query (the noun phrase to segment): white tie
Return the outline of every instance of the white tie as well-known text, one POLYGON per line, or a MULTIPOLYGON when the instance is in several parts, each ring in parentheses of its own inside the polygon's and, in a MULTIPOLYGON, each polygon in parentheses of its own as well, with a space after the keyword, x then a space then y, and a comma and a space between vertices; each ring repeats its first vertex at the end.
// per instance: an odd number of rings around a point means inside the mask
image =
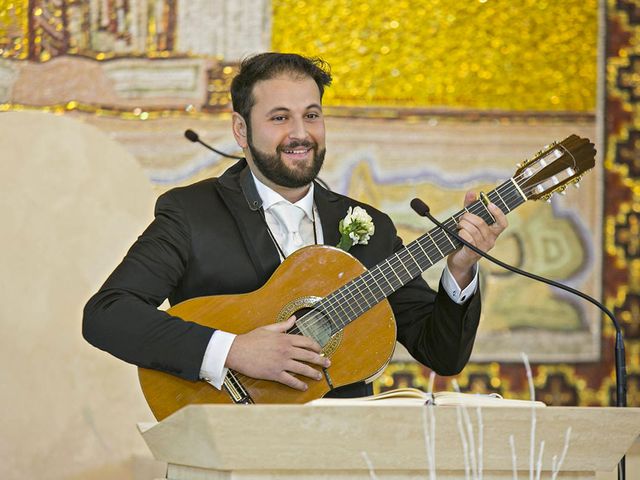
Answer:
POLYGON ((300 225, 302 220, 305 216, 304 210, 297 206, 287 202, 280 202, 273 205, 270 209, 279 222, 282 228, 282 244, 280 245, 285 255, 288 256, 295 251, 303 246, 304 242, 300 233, 300 225))

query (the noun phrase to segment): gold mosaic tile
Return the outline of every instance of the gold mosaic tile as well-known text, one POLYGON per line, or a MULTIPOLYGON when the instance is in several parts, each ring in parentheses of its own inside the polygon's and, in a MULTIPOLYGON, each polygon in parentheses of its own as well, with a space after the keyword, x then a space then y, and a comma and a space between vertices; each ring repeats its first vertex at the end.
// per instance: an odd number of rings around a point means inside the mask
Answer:
POLYGON ((439 0, 413 0, 352 2, 344 0, 273 0, 272 46, 274 50, 295 52, 324 58, 332 65, 335 86, 327 91, 327 104, 340 106, 384 105, 408 107, 440 107, 548 111, 591 111, 595 110, 597 63, 597 0, 567 0, 560 2, 529 0, 514 2, 510 0, 470 0, 455 2, 439 0))
POLYGON ((0 0, 0 57, 26 58, 28 54, 28 0, 0 0))

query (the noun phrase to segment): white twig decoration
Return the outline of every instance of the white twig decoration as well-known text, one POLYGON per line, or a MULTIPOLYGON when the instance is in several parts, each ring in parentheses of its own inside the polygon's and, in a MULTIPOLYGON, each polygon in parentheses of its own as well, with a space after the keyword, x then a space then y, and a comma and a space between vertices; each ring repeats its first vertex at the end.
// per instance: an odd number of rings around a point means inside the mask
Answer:
POLYGON ((568 451, 570 439, 572 428, 569 426, 566 431, 565 436, 565 440, 563 450, 559 461, 557 465, 555 465, 555 460, 558 456, 554 456, 554 460, 552 468, 552 480, 556 479, 566 455, 567 451, 568 451))
MULTIPOLYGON (((466 406, 463 403, 461 409, 457 410, 459 417, 461 411, 466 428, 466 436, 468 444, 468 457, 471 469, 471 473, 473 480, 478 480, 478 465, 476 457, 475 444, 473 428, 466 406)), ((456 392, 460 393, 460 387, 455 379, 451 382, 456 392)), ((465 466, 466 479, 468 477, 467 470, 465 466)), ((465 444, 463 441, 463 448, 465 448, 465 444)))
MULTIPOLYGON (((430 436, 431 441, 430 444, 426 444, 427 450, 427 455, 429 462, 429 472, 430 480, 436 480, 436 470, 435 445, 436 433, 435 435, 436 423, 434 409, 434 402, 433 389, 436 373, 431 370, 429 381, 428 391, 431 396, 431 403, 426 409, 429 416, 430 436)), ((425 412, 423 410, 423 421, 426 422, 425 412)), ((426 435, 427 434, 426 423, 423 427, 426 435)))
POLYGON ((433 395, 433 389, 436 375, 434 371, 432 371, 430 372, 428 388, 428 393, 431 395, 433 395))
POLYGON ((425 441, 425 449, 430 480, 436 480, 435 455, 435 417, 433 411, 434 405, 426 405, 422 412, 423 433, 425 441), (429 415, 429 420, 427 420, 427 415, 429 415))
POLYGON ((367 465, 369 471, 369 475, 371 480, 378 480, 378 478, 374 470, 373 465, 368 455, 365 451, 362 451, 361 454, 367 465))
POLYGON ((456 407, 457 417, 457 425, 462 444, 463 452, 463 456, 465 471, 465 480, 470 480, 470 472, 469 457, 468 446, 462 423, 462 409, 461 405, 456 407))
POLYGON ((477 412, 478 426, 478 480, 483 480, 483 429, 484 431, 482 416, 480 407, 477 407, 476 412, 477 412))
POLYGON ((533 383, 531 368, 526 353, 521 352, 526 371, 530 394, 531 406, 531 420, 530 443, 529 470, 529 476, 530 480, 534 480, 534 468, 535 446, 536 420, 536 408, 534 403, 535 399, 535 391, 533 383))
POLYGON ((541 440, 537 464, 536 465, 536 480, 540 480, 541 469, 542 465, 542 460, 545 442, 541 440))
POLYGON ((511 447, 512 464, 513 480, 518 480, 517 467, 517 458, 515 450, 515 446, 514 437, 512 433, 509 437, 510 449, 511 447))

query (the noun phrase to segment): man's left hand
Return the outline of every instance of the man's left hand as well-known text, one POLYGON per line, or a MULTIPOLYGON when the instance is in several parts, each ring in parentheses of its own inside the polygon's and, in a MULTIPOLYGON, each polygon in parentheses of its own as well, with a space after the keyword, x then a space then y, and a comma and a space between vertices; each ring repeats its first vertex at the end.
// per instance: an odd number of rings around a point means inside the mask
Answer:
MULTIPOLYGON (((493 248, 498 237, 504 231, 508 224, 505 214, 493 203, 489 203, 488 210, 496 220, 490 227, 481 217, 467 212, 463 214, 458 223, 458 235, 471 244, 485 252, 493 248)), ((477 253, 466 247, 462 247, 448 256, 447 263, 450 272, 462 290, 471 282, 473 276, 473 267, 481 257, 477 253)), ((464 205, 468 206, 477 200, 477 194, 468 191, 465 196, 464 205)))

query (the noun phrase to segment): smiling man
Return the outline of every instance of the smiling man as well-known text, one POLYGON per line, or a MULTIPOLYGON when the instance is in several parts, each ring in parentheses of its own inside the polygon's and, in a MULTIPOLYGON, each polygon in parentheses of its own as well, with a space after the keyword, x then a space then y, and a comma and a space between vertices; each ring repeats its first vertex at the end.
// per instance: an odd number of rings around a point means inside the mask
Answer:
MULTIPOLYGON (((337 245, 340 239, 339 224, 346 214, 359 206, 369 215, 376 230, 366 244, 355 244, 349 252, 369 269, 403 248, 390 217, 370 206, 327 190, 314 181, 325 158, 325 130, 322 106, 323 91, 332 80, 325 62, 292 54, 264 53, 245 59, 231 86, 233 106, 232 131, 246 158, 230 168, 222 176, 170 191, 158 198, 154 220, 127 253, 125 258, 85 307, 83 334, 88 341, 124 360, 143 367, 161 370, 192 381, 203 380, 220 389, 229 368, 253 378, 276 381, 298 390, 307 390, 309 382, 321 381, 320 369, 331 364, 321 353, 321 346, 309 337, 289 333, 296 319, 257 328, 238 335, 190 322, 156 309, 167 298, 174 304, 194 297, 251 292, 263 286, 284 258, 297 249, 310 244, 337 245)), ((431 289, 419 275, 388 297, 397 325, 397 338, 417 360, 444 376, 460 372, 470 356, 480 316, 476 254, 464 247, 449 255, 438 292, 431 289)), ((497 221, 489 227, 480 217, 467 213, 459 221, 459 235, 483 250, 490 250, 507 224, 504 214, 491 203, 488 208, 497 221)), ((329 395, 356 396, 371 394, 371 386, 361 382, 333 390, 329 395)), ((475 200, 475 194, 466 194, 465 205, 475 200)))

